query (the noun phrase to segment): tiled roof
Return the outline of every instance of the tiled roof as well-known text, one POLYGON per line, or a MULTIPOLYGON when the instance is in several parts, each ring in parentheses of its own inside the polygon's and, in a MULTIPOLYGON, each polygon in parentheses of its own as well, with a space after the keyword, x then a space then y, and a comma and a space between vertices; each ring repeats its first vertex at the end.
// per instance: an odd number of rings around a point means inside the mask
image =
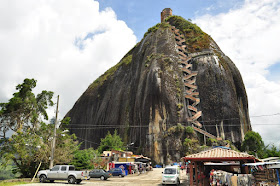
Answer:
POLYGON ((191 158, 189 159, 199 158, 197 159, 204 158, 238 158, 255 158, 255 157, 246 153, 243 153, 228 149, 219 148, 215 148, 210 150, 199 152, 201 153, 192 154, 185 157, 186 159, 191 158))

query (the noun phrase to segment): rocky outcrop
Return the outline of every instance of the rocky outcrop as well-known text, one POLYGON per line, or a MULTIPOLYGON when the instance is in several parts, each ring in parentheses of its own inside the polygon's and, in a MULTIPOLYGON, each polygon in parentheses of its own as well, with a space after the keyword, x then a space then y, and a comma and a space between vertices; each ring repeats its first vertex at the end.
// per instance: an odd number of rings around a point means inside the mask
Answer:
POLYGON ((195 125, 212 135, 222 137, 237 144, 241 142, 243 133, 251 129, 248 113, 248 106, 246 93, 240 73, 232 61, 224 55, 215 42, 195 25, 177 16, 172 16, 162 23, 148 30, 141 42, 128 52, 121 61, 92 83, 75 104, 66 116, 71 117, 70 131, 76 134, 83 143, 82 148, 97 147, 100 141, 106 134, 108 130, 112 132, 117 129, 126 144, 134 142, 133 151, 152 157, 158 163, 163 163, 169 160, 177 160, 185 154, 183 143, 187 135, 184 128, 197 122, 202 125, 195 125), (194 104, 187 98, 188 93, 200 100, 199 104, 194 104), (184 39, 179 42, 172 26, 179 30, 180 34, 184 39), (190 82, 191 78, 185 77, 195 71, 195 81, 190 82), (188 61, 183 61, 180 52, 184 52, 188 61), (181 51, 179 47, 184 46, 185 50, 181 51), (187 87, 196 89, 190 91, 187 87), (200 113, 198 117, 190 118, 200 113))

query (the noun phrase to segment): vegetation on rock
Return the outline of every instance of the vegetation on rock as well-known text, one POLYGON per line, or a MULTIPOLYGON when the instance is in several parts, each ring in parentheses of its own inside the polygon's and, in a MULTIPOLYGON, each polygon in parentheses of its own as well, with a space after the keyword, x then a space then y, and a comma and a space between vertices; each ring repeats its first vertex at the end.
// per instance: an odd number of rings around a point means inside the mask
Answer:
POLYGON ((144 35, 145 38, 149 33, 153 33, 157 31, 159 28, 163 28, 163 29, 171 27, 169 26, 171 25, 165 22, 161 22, 163 23, 159 23, 152 27, 148 29, 148 30, 144 35))
POLYGON ((195 153, 198 151, 199 147, 199 141, 197 139, 193 139, 185 138, 184 142, 183 144, 186 149, 186 155, 190 154, 195 153))
POLYGON ((91 89, 93 89, 99 86, 100 86, 107 80, 114 75, 115 72, 121 67, 125 65, 129 65, 130 64, 132 60, 132 56, 131 54, 127 54, 119 63, 112 67, 108 70, 102 75, 93 82, 89 87, 91 89))
POLYGON ((204 49, 209 49, 210 47, 210 36, 201 30, 197 25, 190 22, 179 16, 171 16, 166 19, 167 22, 174 26, 182 32, 185 36, 187 51, 192 53, 193 52, 198 52, 203 50, 204 49))
POLYGON ((192 127, 188 126, 186 128, 186 133, 189 134, 193 134, 194 133, 194 129, 192 127))

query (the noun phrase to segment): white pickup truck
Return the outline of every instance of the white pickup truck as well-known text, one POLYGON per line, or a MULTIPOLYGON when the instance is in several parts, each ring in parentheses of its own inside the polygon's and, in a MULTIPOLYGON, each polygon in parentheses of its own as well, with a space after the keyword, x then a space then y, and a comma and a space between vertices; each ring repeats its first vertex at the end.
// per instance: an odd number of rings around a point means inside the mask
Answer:
POLYGON ((75 171, 75 167, 71 165, 57 165, 52 168, 53 169, 47 170, 42 170, 38 172, 37 177, 38 177, 40 182, 43 183, 47 181, 48 179, 50 182, 54 182, 54 180, 68 180, 68 183, 73 184, 77 183, 77 184, 81 183, 82 180, 89 179, 88 172, 86 171, 75 171))

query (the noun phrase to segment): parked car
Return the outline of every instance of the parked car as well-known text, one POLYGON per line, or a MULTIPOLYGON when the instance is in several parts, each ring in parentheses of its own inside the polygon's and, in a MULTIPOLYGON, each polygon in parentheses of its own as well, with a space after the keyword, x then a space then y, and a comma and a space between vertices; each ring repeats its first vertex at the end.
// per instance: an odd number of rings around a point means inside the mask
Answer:
POLYGON ((100 169, 95 169, 89 172, 90 179, 91 178, 100 178, 102 180, 106 180, 113 175, 109 172, 104 171, 106 170, 100 169))
POLYGON ((125 175, 125 173, 123 169, 119 168, 113 168, 108 171, 113 175, 111 176, 115 176, 124 177, 125 175))
POLYGON ((37 177, 38 177, 40 182, 43 183, 47 181, 48 179, 50 182, 54 182, 56 180, 68 180, 68 183, 72 184, 76 183, 79 184, 82 180, 89 179, 88 172, 86 171, 75 171, 75 167, 71 165, 57 165, 52 168, 53 169, 47 170, 42 170, 38 172, 37 177))
POLYGON ((173 184, 180 185, 180 170, 179 166, 169 166, 167 167, 166 167, 162 173, 162 185, 169 184, 173 184))

